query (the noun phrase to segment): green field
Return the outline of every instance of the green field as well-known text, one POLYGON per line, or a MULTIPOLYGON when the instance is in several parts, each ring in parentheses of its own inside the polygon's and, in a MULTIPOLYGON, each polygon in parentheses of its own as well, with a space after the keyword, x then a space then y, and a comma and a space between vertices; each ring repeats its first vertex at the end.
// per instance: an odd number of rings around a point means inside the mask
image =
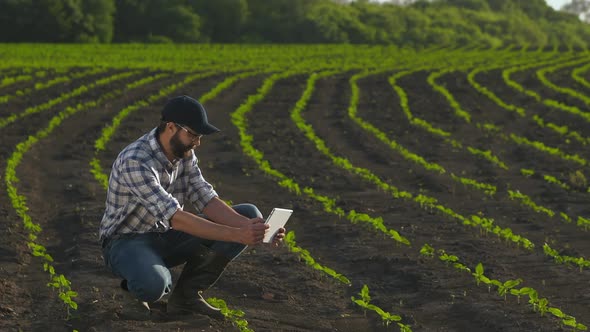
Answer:
POLYGON ((256 203, 265 214, 275 205, 295 209, 285 246, 275 250, 264 247, 251 248, 235 261, 207 295, 213 303, 227 305, 228 322, 211 322, 210 331, 560 331, 585 330, 590 320, 590 298, 587 294, 590 260, 589 227, 590 53, 574 49, 480 48, 475 44, 459 48, 433 48, 419 51, 388 46, 340 45, 95 45, 1 44, 0 49, 0 217, 0 230, 9 235, 0 240, 3 291, 0 301, 0 330, 102 331, 196 330, 190 321, 171 321, 155 314, 148 321, 137 321, 121 315, 122 298, 117 292, 118 280, 104 268, 96 235, 102 214, 110 165, 121 149, 158 123, 159 112, 167 98, 186 93, 202 101, 221 133, 207 138, 197 152, 202 171, 224 200, 256 203))

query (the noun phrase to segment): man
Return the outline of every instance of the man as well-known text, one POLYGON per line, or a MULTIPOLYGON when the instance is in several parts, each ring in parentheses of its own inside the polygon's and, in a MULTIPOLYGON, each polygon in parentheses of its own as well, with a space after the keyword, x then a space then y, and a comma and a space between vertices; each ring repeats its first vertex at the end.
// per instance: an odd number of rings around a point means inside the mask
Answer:
MULTIPOLYGON (((122 150, 113 164, 109 180, 105 212, 100 225, 100 236, 105 262, 112 272, 123 279, 121 287, 137 298, 142 305, 144 312, 149 313, 149 302, 155 302, 170 291, 173 285, 169 268, 185 263, 184 267, 167 303, 167 314, 203 314, 219 319, 223 317, 218 309, 208 304, 200 294, 215 283, 229 262, 239 255, 247 246, 261 243, 268 225, 264 224, 260 211, 253 204, 242 204, 230 207, 218 197, 217 193, 201 174, 194 151, 200 144, 201 136, 216 133, 220 130, 209 123, 205 110, 199 102, 189 96, 180 96, 170 100, 163 109, 160 125, 122 150), (185 203, 191 203, 200 214, 196 215, 182 210, 185 203)), ((276 246, 284 237, 285 229, 280 229, 273 242, 276 246)))

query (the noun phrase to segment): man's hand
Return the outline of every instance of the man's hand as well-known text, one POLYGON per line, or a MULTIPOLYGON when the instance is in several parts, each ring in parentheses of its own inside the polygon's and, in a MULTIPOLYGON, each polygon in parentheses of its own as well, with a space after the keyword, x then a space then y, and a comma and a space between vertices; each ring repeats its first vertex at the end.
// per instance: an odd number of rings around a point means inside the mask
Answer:
POLYGON ((270 226, 264 223, 264 219, 260 218, 253 218, 245 222, 240 229, 240 237, 239 242, 246 245, 253 245, 261 243, 264 237, 266 229, 270 226))
POLYGON ((272 246, 277 247, 282 243, 285 236, 286 231, 285 228, 280 228, 277 232, 273 239, 272 244, 272 246))

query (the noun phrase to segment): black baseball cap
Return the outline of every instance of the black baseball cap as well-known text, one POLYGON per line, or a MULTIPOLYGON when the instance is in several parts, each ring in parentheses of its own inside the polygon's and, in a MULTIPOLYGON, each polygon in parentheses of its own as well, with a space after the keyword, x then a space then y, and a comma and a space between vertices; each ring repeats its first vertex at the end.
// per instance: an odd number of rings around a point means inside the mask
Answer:
POLYGON ((208 122, 206 111, 202 105, 195 99, 185 95, 182 95, 171 99, 167 102, 162 111, 162 115, 161 120, 165 122, 174 122, 188 127, 198 134, 207 135, 221 131, 219 129, 208 122))

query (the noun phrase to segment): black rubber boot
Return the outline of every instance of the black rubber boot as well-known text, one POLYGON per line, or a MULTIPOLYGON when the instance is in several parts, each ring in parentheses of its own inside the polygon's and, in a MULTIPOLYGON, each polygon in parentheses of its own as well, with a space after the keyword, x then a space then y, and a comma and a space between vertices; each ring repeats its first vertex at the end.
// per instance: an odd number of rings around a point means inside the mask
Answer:
POLYGON ((222 320, 224 317, 219 309, 208 304, 202 296, 202 292, 206 290, 214 284, 219 278, 225 269, 230 260, 224 256, 214 251, 204 247, 204 250, 201 250, 188 260, 184 267, 175 287, 169 298, 167 305, 167 313, 170 315, 184 315, 189 314, 206 315, 214 319, 222 320))
POLYGON ((120 286, 124 300, 118 313, 122 319, 141 320, 148 320, 152 318, 151 315, 152 314, 151 309, 148 303, 137 299, 128 291, 127 280, 121 280, 120 286))

